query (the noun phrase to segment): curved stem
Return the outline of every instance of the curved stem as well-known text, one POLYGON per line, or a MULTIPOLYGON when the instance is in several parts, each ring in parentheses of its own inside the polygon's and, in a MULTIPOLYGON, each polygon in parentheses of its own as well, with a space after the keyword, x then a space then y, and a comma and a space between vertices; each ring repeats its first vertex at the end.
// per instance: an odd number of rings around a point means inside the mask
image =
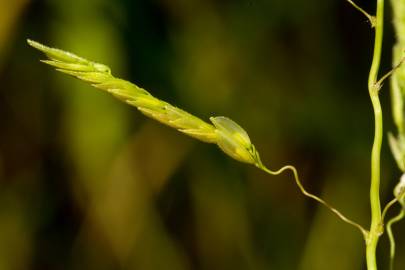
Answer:
POLYGON ((276 171, 273 171, 269 169, 262 164, 257 164, 256 166, 261 169, 267 173, 271 175, 278 175, 287 170, 288 170, 292 171, 296 183, 303 195, 304 195, 322 204, 326 207, 336 215, 343 221, 359 229, 365 239, 367 239, 368 235, 368 231, 363 228, 362 226, 348 218, 335 208, 325 201, 317 196, 310 193, 305 189, 301 182, 299 178, 298 173, 295 167, 291 165, 287 165, 276 171))
POLYGON ((371 27, 375 27, 375 18, 368 13, 363 9, 351 0, 345 0, 348 2, 356 9, 362 13, 362 14, 366 16, 369 21, 371 25, 371 27))
POLYGON ((394 265, 395 249, 396 248, 395 243, 395 239, 393 235, 392 229, 392 225, 395 223, 396 223, 405 217, 405 209, 403 208, 399 214, 391 219, 387 222, 387 233, 389 238, 390 246, 390 270, 393 270, 394 265))
POLYGON ((371 216, 371 222, 369 236, 366 242, 366 250, 367 270, 377 270, 376 253, 376 249, 380 235, 382 234, 380 195, 380 157, 383 132, 383 125, 381 105, 378 94, 379 90, 379 86, 377 83, 377 78, 379 70, 381 57, 383 34, 384 4, 384 0, 377 0, 377 9, 375 31, 374 51, 372 63, 369 75, 368 86, 369 93, 372 103, 374 113, 375 125, 375 130, 374 139, 371 156, 371 181, 370 194, 371 216))
POLYGON ((398 63, 389 71, 379 79, 379 80, 376 84, 379 89, 381 87, 383 82, 389 77, 398 69, 399 69, 405 60, 405 57, 402 57, 398 63))
POLYGON ((382 211, 381 222, 384 223, 384 220, 387 213, 390 208, 397 202, 399 201, 397 200, 399 199, 395 198, 393 199, 388 203, 387 204, 384 208, 383 213, 382 211))

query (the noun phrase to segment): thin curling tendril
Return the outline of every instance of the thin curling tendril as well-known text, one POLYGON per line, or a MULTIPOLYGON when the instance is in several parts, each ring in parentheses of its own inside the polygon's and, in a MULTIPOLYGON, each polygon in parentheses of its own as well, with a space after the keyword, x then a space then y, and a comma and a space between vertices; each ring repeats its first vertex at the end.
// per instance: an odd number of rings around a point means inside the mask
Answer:
POLYGON ((389 240, 390 246, 390 270, 393 270, 394 268, 394 263, 396 248, 395 240, 392 229, 392 225, 398 222, 404 218, 405 216, 405 209, 403 208, 402 208, 400 213, 394 217, 392 218, 387 222, 386 229, 389 240))
POLYGON ((287 165, 283 167, 276 171, 273 171, 264 166, 261 162, 260 164, 257 164, 257 167, 269 174, 272 175, 278 175, 282 173, 287 170, 289 170, 293 173, 295 182, 303 195, 312 199, 322 204, 344 222, 357 228, 362 234, 365 240, 367 239, 369 232, 365 229, 359 224, 355 222, 348 218, 338 210, 325 201, 319 197, 307 191, 302 184, 299 178, 298 172, 297 171, 295 167, 291 165, 287 165))

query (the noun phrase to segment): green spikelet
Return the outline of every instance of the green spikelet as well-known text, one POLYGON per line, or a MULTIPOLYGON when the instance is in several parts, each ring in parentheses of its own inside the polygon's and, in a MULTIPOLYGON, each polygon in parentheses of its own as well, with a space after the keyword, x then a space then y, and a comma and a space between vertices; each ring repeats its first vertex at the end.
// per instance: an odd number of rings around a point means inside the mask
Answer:
POLYGON ((218 146, 226 153, 233 158, 242 162, 254 163, 255 164, 260 165, 260 160, 259 155, 254 146, 251 142, 249 137, 245 130, 240 127, 237 123, 228 118, 220 116, 222 117, 211 117, 210 119, 216 128, 216 132, 219 138, 217 142, 218 146))
POLYGON ((254 146, 251 142, 246 132, 238 124, 226 117, 211 117, 210 120, 214 125, 208 123, 168 103, 154 97, 147 91, 127 81, 114 77, 111 73, 110 68, 105 65, 87 60, 74 54, 58 49, 45 46, 37 42, 31 40, 27 40, 28 44, 33 47, 46 54, 49 60, 42 60, 42 62, 52 66, 61 72, 75 77, 89 83, 93 86, 108 92, 117 98, 126 103, 135 107, 145 115, 188 135, 204 142, 217 144, 226 154, 239 161, 256 165, 257 166, 261 164, 259 156, 254 146))

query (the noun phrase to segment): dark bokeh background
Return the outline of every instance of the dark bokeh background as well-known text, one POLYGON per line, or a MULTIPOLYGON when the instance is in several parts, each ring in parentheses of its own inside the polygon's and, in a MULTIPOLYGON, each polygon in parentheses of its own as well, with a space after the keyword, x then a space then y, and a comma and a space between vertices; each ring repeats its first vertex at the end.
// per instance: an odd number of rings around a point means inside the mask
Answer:
MULTIPOLYGON (((372 32, 365 18, 343 0, 220 0, 69 0, 0 0, 0 269, 78 269, 195 270, 296 269, 305 270, 364 269, 364 249, 361 235, 320 206, 302 196, 288 173, 275 177, 267 176, 253 167, 231 160, 214 146, 201 143, 146 118, 136 110, 85 84, 58 73, 37 61, 44 57, 27 45, 24 39, 29 38, 76 53, 87 58, 109 65, 117 76, 133 81, 153 94, 205 119, 211 116, 226 115, 246 128, 266 164, 274 170, 288 163, 296 165, 307 188, 326 199, 349 216, 368 227, 369 220, 368 196, 369 174, 369 159, 373 130, 372 112, 366 87, 372 47, 372 32)), ((399 175, 385 143, 382 161, 382 202, 391 198, 391 190, 399 175)), ((390 24, 389 2, 387 5, 387 22, 382 69, 389 69, 394 36, 390 24)), ((397 270, 405 267, 405 235, 398 234, 397 270)), ((392 129, 389 101, 389 90, 386 86, 382 92, 387 130, 392 129)), ((380 242, 379 261, 386 270, 388 251, 386 236, 380 242)), ((374 11, 373 1, 356 1, 367 10, 374 11)), ((404 227, 402 223, 395 228, 397 233, 404 227)))

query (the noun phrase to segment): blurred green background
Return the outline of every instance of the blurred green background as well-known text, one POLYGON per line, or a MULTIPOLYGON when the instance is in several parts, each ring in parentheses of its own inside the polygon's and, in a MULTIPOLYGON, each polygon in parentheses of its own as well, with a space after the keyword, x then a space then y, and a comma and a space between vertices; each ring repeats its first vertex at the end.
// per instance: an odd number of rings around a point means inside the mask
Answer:
MULTIPOLYGON (((28 38, 70 51, 89 59, 109 65, 116 76, 130 80, 147 89, 155 96, 170 102, 204 119, 220 115, 228 116, 243 126, 260 152, 264 163, 274 170, 288 163, 296 165, 308 190, 320 195, 353 219, 368 227, 369 220, 368 194, 369 176, 369 155, 372 141, 373 121, 366 85, 371 56, 372 32, 365 18, 343 0, 109 0, 0 0, 0 270, 46 269, 226 270, 297 269, 304 270, 365 269, 363 240, 360 234, 317 204, 301 196, 289 172, 277 177, 267 176, 253 167, 233 161, 212 145, 203 144, 143 116, 135 109, 83 83, 56 72, 38 61, 44 57, 25 43, 28 38)), ((382 200, 386 202, 399 175, 387 146, 384 141, 382 200)), ((389 70, 394 35, 391 28, 388 0, 383 68, 389 70)), ((396 226, 398 246, 397 269, 405 268, 405 236, 403 223, 396 226)), ((389 89, 386 85, 382 92, 386 130, 393 130, 389 102, 389 89)), ((387 269, 388 245, 384 236, 379 244, 379 261, 382 269, 387 269)), ((374 4, 364 0, 356 2, 367 10, 374 11, 374 4)))

